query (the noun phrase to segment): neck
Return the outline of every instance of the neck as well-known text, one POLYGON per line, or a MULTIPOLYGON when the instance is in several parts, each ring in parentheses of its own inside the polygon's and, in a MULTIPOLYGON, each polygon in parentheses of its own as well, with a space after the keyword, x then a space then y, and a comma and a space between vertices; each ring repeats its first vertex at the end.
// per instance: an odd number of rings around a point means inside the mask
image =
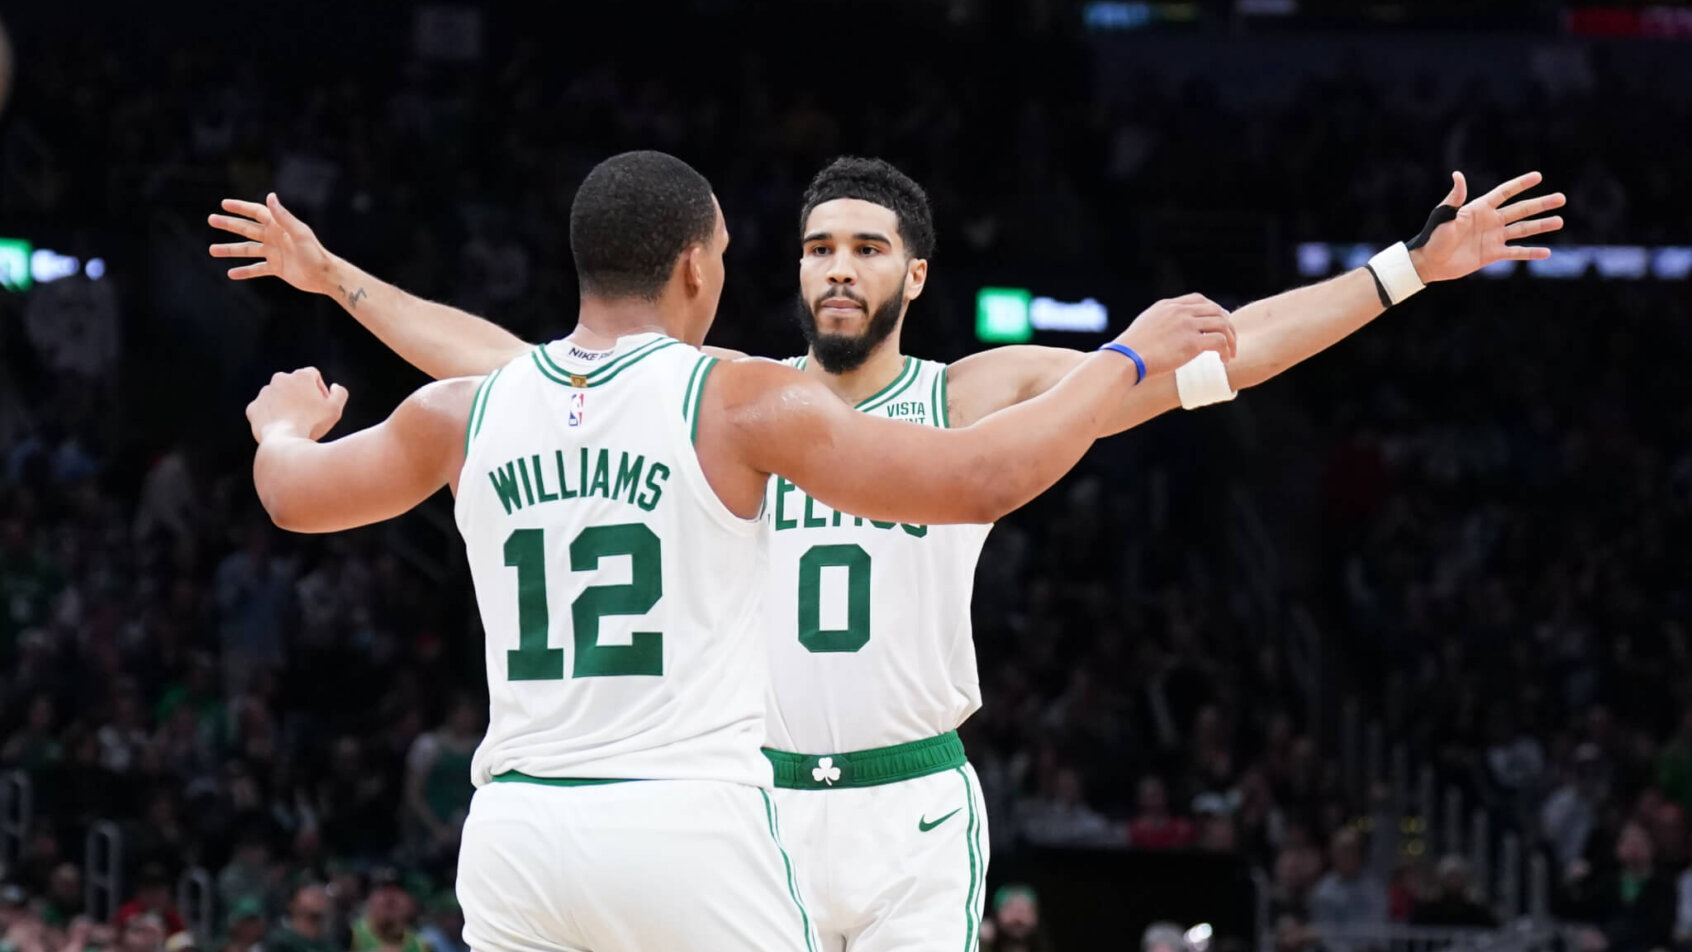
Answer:
POLYGON ((632 298, 609 298, 585 297, 581 300, 577 327, 568 335, 568 339, 588 349, 604 349, 613 345, 619 337, 643 333, 659 333, 681 338, 680 321, 665 313, 661 303, 632 298))
POLYGON ((879 392, 894 381, 904 368, 905 357, 900 350, 900 332, 896 330, 873 350, 863 364, 854 369, 838 374, 827 372, 816 359, 814 352, 810 353, 805 368, 807 372, 818 375, 829 389, 847 403, 854 406, 879 392))

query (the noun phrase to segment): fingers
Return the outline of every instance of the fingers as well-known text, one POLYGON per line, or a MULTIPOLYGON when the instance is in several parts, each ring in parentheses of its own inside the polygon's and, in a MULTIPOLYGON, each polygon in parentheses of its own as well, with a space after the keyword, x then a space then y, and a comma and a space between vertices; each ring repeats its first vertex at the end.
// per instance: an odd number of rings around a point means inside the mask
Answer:
POLYGON ((1222 312, 1223 308, 1201 293, 1193 292, 1169 300, 1173 303, 1183 305, 1196 305, 1208 311, 1222 312))
POLYGON ((1559 192, 1523 201, 1500 209, 1500 216, 1506 224, 1517 222, 1523 219, 1537 216, 1565 205, 1567 196, 1559 192))
POLYGON ((272 192, 267 196, 267 207, 274 216, 275 220, 290 230, 299 228, 302 224, 291 212, 284 207, 276 193, 272 192))
POLYGON ((1465 203, 1467 195, 1466 178, 1461 171, 1452 171, 1453 187, 1441 204, 1460 208, 1465 203))
POLYGON ((262 240, 264 231, 263 226, 254 221, 244 218, 238 218, 222 215, 213 214, 208 216, 208 224, 215 228, 229 232, 255 241, 262 240))
POLYGON ((1502 183, 1489 192, 1481 199, 1493 208, 1497 208, 1510 198, 1537 185, 1543 180, 1543 176, 1538 171, 1532 171, 1502 183))
POLYGON ((259 258, 265 257, 265 246, 259 242, 243 242, 239 243, 218 244, 210 246, 209 250, 212 257, 236 257, 259 258))
POLYGON ((332 404, 338 412, 344 408, 350 395, 345 387, 337 383, 330 387, 329 396, 332 404))
POLYGON ((1216 351, 1225 363, 1234 357, 1234 348, 1232 340, 1228 335, 1218 332, 1206 332, 1199 337, 1201 351, 1216 351))
POLYGON ((1509 224, 1504 230, 1504 237, 1506 241, 1511 241, 1561 229, 1564 223, 1560 215, 1509 224))
POLYGON ((1542 260, 1550 257, 1552 249, 1545 247, 1506 246, 1505 260, 1542 260))
POLYGON ((233 199, 224 199, 220 206, 226 211, 252 219, 262 224, 269 224, 272 220, 272 214, 265 205, 233 199))
POLYGON ((1215 349, 1226 359, 1231 359, 1237 351, 1237 332, 1231 320, 1225 313, 1217 315, 1206 315, 1195 319, 1195 328, 1200 332, 1201 340, 1206 342, 1206 349, 1215 349), (1209 346, 1213 337, 1220 339, 1220 346, 1209 346))
POLYGON ((295 372, 310 380, 316 387, 320 394, 325 397, 329 396, 329 389, 323 380, 321 373, 316 367, 305 367, 295 372))
POLYGON ((273 273, 269 261, 232 268, 227 272, 227 276, 234 280, 245 280, 265 276, 273 273))

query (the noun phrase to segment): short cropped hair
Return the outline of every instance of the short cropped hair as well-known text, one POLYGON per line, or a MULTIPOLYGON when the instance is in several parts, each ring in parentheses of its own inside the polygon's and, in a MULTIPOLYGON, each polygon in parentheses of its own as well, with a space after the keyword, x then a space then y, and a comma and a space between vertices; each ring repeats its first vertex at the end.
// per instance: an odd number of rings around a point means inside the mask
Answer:
POLYGON ((836 159, 814 177, 807 188, 800 217, 800 229, 802 235, 811 213, 821 203, 839 199, 858 199, 886 207, 896 214, 899 236, 911 257, 927 259, 934 253, 935 234, 931 210, 926 192, 912 179, 884 160, 848 156, 836 159))
POLYGON ((716 227, 716 210, 709 182, 687 163, 663 152, 634 151, 611 157, 593 168, 579 188, 571 207, 570 228, 571 249, 583 296, 658 299, 680 255, 692 244, 710 241, 716 227))

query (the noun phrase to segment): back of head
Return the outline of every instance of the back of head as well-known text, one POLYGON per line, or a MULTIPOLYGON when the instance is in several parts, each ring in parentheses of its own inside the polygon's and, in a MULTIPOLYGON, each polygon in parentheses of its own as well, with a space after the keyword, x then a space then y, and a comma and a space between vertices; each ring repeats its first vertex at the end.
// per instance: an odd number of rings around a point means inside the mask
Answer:
POLYGON ((927 194, 916 182, 889 163, 882 159, 842 156, 817 173, 807 188, 801 210, 800 229, 803 234, 812 212, 819 204, 840 199, 855 199, 890 208, 897 215, 899 235, 910 257, 925 259, 933 255, 935 243, 934 224, 927 194))
POLYGON ((688 164, 669 154, 653 151, 631 151, 599 163, 584 180, 572 204, 570 224, 571 249, 583 296, 658 300, 679 256, 692 244, 710 241, 716 226, 716 210, 709 182, 688 164))

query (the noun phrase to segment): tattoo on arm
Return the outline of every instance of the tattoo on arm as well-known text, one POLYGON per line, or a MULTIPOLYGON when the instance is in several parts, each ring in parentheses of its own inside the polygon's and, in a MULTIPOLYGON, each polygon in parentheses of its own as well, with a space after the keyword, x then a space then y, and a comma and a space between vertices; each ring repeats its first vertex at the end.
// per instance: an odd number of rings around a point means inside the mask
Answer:
POLYGON ((345 298, 349 310, 356 309, 357 304, 360 299, 368 296, 366 291, 362 287, 350 293, 346 287, 337 285, 338 289, 345 298))

